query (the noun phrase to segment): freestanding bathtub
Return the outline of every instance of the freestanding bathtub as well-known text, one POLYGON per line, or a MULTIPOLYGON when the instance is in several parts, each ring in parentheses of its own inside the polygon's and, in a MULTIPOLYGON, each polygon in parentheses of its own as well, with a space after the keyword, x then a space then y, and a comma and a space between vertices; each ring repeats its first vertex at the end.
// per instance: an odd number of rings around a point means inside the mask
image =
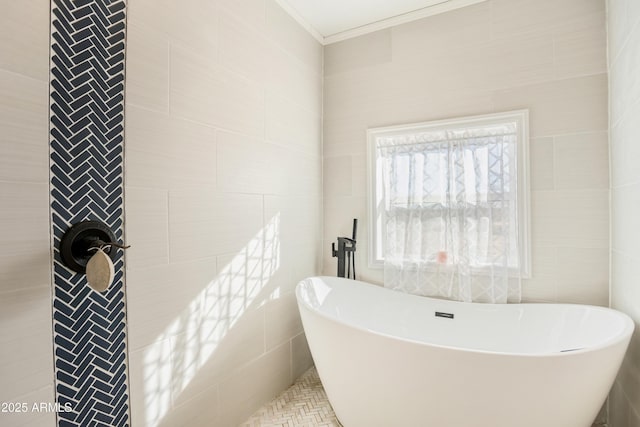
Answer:
POLYGON ((590 427, 607 396, 622 361, 634 327, 632 320, 623 313, 601 307, 559 304, 472 304, 421 297, 405 294, 362 282, 331 277, 312 277, 299 282, 296 293, 303 324, 316 367, 336 415, 346 427, 590 427))

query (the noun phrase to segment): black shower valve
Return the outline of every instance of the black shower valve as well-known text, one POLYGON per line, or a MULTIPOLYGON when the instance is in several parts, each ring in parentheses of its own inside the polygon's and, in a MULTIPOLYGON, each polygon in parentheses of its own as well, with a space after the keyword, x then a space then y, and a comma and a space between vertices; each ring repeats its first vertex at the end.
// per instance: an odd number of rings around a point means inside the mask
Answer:
POLYGON ((115 235, 108 225, 99 221, 82 221, 71 226, 63 235, 60 242, 59 249, 61 259, 65 266, 74 271, 80 273, 86 273, 86 266, 88 262, 95 253, 96 249, 101 248, 110 257, 112 261, 115 261, 117 251, 113 248, 120 248, 125 249, 129 247, 118 243, 115 235))

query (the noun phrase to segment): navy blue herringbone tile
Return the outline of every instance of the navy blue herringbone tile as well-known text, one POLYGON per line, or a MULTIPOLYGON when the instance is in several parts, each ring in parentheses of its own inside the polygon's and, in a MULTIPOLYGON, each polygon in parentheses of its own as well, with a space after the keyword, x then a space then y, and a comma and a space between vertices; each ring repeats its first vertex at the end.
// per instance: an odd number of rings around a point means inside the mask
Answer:
POLYGON ((125 0, 53 0, 52 5, 50 99, 51 204, 54 251, 54 298, 53 307, 56 384, 56 399, 61 404, 70 403, 74 411, 58 413, 58 426, 128 426, 130 420, 126 358, 126 321, 122 255, 119 251, 114 263, 117 273, 111 288, 106 292, 99 294, 89 288, 84 275, 75 273, 63 266, 57 249, 62 235, 72 224, 87 220, 99 220, 108 224, 120 240, 123 235, 123 146, 124 106, 125 0))

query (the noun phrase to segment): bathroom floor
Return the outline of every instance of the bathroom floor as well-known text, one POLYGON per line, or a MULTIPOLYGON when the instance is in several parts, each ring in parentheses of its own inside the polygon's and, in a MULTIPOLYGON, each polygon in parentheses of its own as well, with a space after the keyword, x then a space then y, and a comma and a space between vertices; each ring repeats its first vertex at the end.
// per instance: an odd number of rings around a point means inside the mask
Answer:
POLYGON ((342 427, 335 415, 326 395, 315 368, 313 367, 304 374, 288 389, 269 403, 260 408, 251 418, 241 425, 241 427, 264 427, 305 426, 342 427))

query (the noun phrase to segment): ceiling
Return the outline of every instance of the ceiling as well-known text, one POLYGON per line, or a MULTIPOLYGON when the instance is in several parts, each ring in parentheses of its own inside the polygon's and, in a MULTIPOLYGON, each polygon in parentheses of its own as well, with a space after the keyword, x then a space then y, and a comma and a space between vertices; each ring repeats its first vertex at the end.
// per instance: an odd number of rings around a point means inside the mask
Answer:
POLYGON ((278 0, 281 5, 322 43, 327 44, 420 18, 482 1, 484 0, 278 0))

